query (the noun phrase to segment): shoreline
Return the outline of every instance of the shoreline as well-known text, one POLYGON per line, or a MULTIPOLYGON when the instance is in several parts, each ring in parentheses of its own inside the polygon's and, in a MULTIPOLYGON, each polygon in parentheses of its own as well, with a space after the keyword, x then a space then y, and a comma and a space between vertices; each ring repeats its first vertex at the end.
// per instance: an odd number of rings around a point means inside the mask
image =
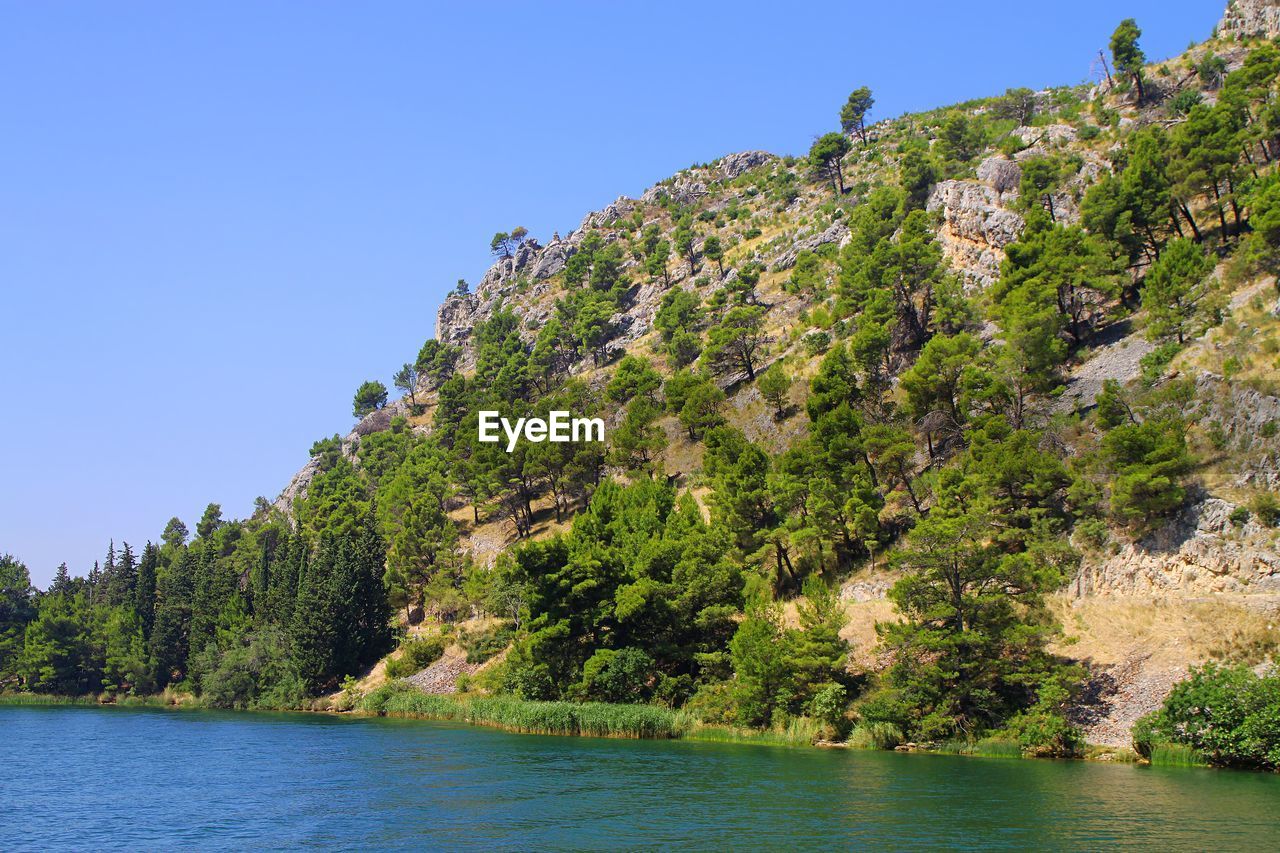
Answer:
POLYGON ((964 757, 1149 764, 1127 748, 1086 744, 1084 754, 1077 756, 1041 756, 984 751, 980 741, 950 750, 947 745, 903 744, 889 749, 871 748, 820 738, 808 720, 799 721, 787 730, 757 730, 702 723, 683 712, 653 706, 598 703, 547 702, 481 695, 441 695, 383 689, 366 695, 354 708, 342 710, 331 708, 210 708, 188 694, 161 694, 105 700, 92 695, 75 697, 28 693, 0 693, 0 706, 23 707, 115 707, 251 713, 292 713, 447 722, 517 734, 644 740, 681 740, 693 742, 913 754, 955 755, 964 757), (610 719, 610 715, 621 715, 624 719, 610 719))
POLYGON ((104 701, 94 696, 66 697, 52 694, 0 693, 0 707, 94 707, 143 708, 179 711, 211 711, 237 713, 310 714, 356 718, 380 718, 457 723, 471 727, 503 731, 510 734, 613 739, 684 741, 792 748, 962 757, 976 759, 1018 760, 1120 764, 1163 768, 1212 770, 1275 775, 1266 770, 1199 763, 1154 763, 1137 755, 1131 748, 1086 743, 1081 756, 1048 756, 985 750, 982 741, 951 748, 954 744, 903 744, 893 748, 862 747, 848 742, 804 738, 799 731, 755 730, 703 724, 686 716, 687 728, 663 734, 639 734, 622 731, 575 730, 570 731, 528 727, 466 712, 466 706, 478 700, 494 700, 507 706, 576 706, 580 708, 629 709, 652 709, 674 715, 682 714, 653 706, 610 705, 603 703, 542 702, 476 695, 465 698, 427 694, 417 694, 453 706, 448 712, 436 712, 403 708, 384 709, 353 708, 345 711, 329 708, 212 708, 192 699, 189 694, 155 695, 104 701))

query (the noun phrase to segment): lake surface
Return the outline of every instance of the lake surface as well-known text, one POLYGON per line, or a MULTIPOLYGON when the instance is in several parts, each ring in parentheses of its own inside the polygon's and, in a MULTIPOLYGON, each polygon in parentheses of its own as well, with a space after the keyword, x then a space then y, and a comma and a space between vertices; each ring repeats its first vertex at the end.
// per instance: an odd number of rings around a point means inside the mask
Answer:
POLYGON ((150 709, 0 706, 0 850, 78 847, 244 849, 269 847, 553 849, 576 848, 932 848, 1090 849, 1119 844, 1181 849, 1274 849, 1280 841, 1280 776, 1240 772, 714 744, 536 737, 429 722, 294 714, 246 714, 150 709))

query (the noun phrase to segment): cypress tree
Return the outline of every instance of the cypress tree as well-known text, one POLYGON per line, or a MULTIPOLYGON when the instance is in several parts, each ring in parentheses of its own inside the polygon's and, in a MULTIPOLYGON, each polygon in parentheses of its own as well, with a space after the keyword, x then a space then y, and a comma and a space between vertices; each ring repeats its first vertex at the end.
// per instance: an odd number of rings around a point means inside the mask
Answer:
POLYGON ((322 539, 316 558, 307 566, 307 571, 300 584, 290 626, 293 660, 300 676, 309 691, 314 694, 336 682, 336 649, 339 638, 337 623, 337 597, 335 593, 335 544, 330 536, 322 539))
POLYGON ((185 665, 189 652, 193 594, 199 562, 197 556, 189 549, 184 548, 179 559, 158 575, 154 623, 150 641, 150 652, 158 686, 163 687, 185 675, 185 665))

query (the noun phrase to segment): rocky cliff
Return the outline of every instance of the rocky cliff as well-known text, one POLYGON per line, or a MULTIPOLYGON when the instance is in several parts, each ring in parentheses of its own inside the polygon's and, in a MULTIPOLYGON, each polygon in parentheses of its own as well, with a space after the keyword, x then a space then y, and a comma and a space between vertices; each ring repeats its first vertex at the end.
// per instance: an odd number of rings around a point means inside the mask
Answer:
POLYGON ((1280 35, 1280 0, 1231 0, 1218 27, 1219 35, 1236 38, 1274 38, 1280 35))

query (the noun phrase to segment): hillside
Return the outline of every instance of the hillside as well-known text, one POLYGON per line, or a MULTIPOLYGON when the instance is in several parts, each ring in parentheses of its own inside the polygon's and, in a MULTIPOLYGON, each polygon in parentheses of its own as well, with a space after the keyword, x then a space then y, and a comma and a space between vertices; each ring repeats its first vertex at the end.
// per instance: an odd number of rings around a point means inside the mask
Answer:
MULTIPOLYGON (((115 606, 138 600, 140 664, 156 687, 179 683, 231 705, 302 704, 347 682, 338 703, 408 690, 508 693, 526 699, 650 703, 683 709, 708 725, 782 729, 807 720, 826 738, 883 745, 1013 739, 1029 754, 1079 754, 1083 743, 1127 747, 1133 725, 1199 665, 1211 661, 1263 671, 1280 640, 1280 206, 1280 3, 1234 0, 1213 38, 1163 62, 1146 62, 1135 22, 1121 22, 1097 81, 1036 92, 1025 90, 876 122, 872 92, 856 89, 805 157, 746 151, 701 164, 586 216, 572 233, 542 238, 519 228, 493 237, 496 261, 473 288, 463 283, 440 305, 434 337, 396 375, 397 401, 375 380, 358 390, 351 434, 323 439, 277 500, 243 522, 207 518, 193 541, 167 535, 153 556, 150 600, 107 559, 105 586, 115 606), (476 440, 481 408, 520 418, 560 409, 605 419, 606 443, 520 442, 513 451, 476 440), (386 611, 409 638, 386 662, 386 611)), ((113 684, 134 687, 142 675, 117 673, 113 684)))
MULTIPOLYGON (((775 418, 759 389, 740 368, 718 372, 713 381, 726 392, 724 420, 775 457, 809 436, 802 385, 819 373, 830 340, 839 341, 857 321, 840 303, 841 256, 856 237, 849 225, 885 185, 917 194, 947 269, 937 285, 981 308, 973 329, 984 342, 999 341, 1001 331, 987 304, 1007 256, 1026 231, 1028 216, 1048 213, 1056 227, 1080 225, 1090 187, 1122 170, 1126 143, 1142 128, 1174 129, 1188 120, 1186 104, 1216 105, 1228 74, 1241 70, 1261 39, 1280 35, 1277 7, 1267 3, 1234 3, 1214 39, 1146 69, 1142 104, 1118 72, 1094 85, 1021 93, 871 124, 840 160, 843 194, 815 177, 810 159, 747 151, 683 171, 633 199, 624 197, 584 217, 576 230, 543 243, 529 236, 490 268, 471 293, 451 293, 439 310, 435 339, 457 350, 457 371, 475 375, 476 330, 506 310, 518 318, 520 339, 532 349, 573 288, 564 271, 574 255, 618 246, 618 274, 628 282, 596 358, 580 351, 564 357, 563 372, 603 394, 623 354, 644 356, 666 380, 674 370, 654 318, 674 290, 694 294, 702 305, 750 304, 764 309, 757 374, 778 362, 789 373, 791 416, 775 418), (659 274, 644 244, 680 244, 680 217, 693 221, 694 257, 675 252, 659 274), (923 139, 931 151, 973 143, 935 173, 912 159, 923 139), (695 247, 718 239, 724 257, 713 262, 695 247)), ((1280 311, 1272 276, 1241 271, 1240 249, 1224 219, 1214 237, 1209 205, 1201 198, 1193 215, 1218 256, 1219 317, 1150 380, 1152 355, 1160 346, 1135 294, 1094 295, 1075 308, 1083 333, 1071 335, 1056 390, 1028 401, 1024 420, 1054 434, 1069 456, 1087 446, 1089 415, 1108 380, 1136 389, 1190 378, 1195 388, 1186 403, 1190 442, 1199 450, 1182 507, 1147 530, 1106 529, 1085 547, 1064 591, 1052 594, 1052 608, 1066 628, 1055 648, 1089 667, 1091 695, 1076 712, 1092 741, 1126 746, 1133 718, 1154 708, 1188 667, 1209 659, 1240 658, 1253 665, 1270 656, 1278 637, 1272 623, 1280 605, 1280 556, 1275 529, 1241 509, 1280 485, 1276 345, 1280 311)), ((894 618, 886 595, 895 578, 875 565, 845 571, 840 590, 851 620, 844 630, 864 665, 877 665, 875 622, 894 618)), ((461 547, 486 566, 525 537, 544 537, 566 529, 543 511, 526 532, 496 512, 474 524, 460 511, 461 547)), ((691 440, 674 412, 656 418, 664 439, 653 464, 698 495, 710 515, 702 442, 691 440)), ((348 451, 403 412, 423 435, 431 433, 438 388, 428 378, 417 388, 417 415, 403 401, 367 416, 343 444, 348 451)), ((895 386, 918 347, 894 340, 884 377, 895 386)), ((908 466, 921 477, 940 461, 919 440, 908 466)), ((306 487, 314 462, 288 488, 278 505, 283 508, 306 487)), ((881 515, 902 513, 906 499, 900 487, 889 495, 881 515)), ((1151 258, 1136 258, 1126 277, 1140 285, 1151 258)), ((609 427, 621 427, 625 412, 615 406, 609 427)), ((610 466, 611 477, 635 476, 623 466, 610 466)))

